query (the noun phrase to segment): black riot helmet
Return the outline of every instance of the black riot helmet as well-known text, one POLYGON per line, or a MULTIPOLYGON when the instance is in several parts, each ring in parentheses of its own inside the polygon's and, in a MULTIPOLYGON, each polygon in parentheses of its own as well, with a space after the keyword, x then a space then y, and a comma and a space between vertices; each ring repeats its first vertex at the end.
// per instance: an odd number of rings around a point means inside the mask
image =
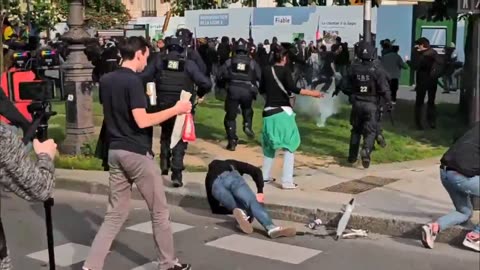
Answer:
POLYGON ((171 37, 168 39, 166 39, 166 46, 167 50, 172 51, 176 51, 180 53, 182 53, 184 49, 182 46, 180 38, 176 37, 171 37))
POLYGON ((356 55, 359 59, 363 60, 368 61, 375 59, 376 51, 375 46, 370 43, 364 41, 360 41, 356 47, 356 55))
POLYGON ((235 49, 236 53, 245 54, 249 51, 247 43, 242 39, 240 39, 236 44, 235 49))
POLYGON ((181 28, 177 30, 175 36, 180 39, 180 42, 182 46, 187 46, 191 45, 193 34, 189 29, 183 28, 181 28))

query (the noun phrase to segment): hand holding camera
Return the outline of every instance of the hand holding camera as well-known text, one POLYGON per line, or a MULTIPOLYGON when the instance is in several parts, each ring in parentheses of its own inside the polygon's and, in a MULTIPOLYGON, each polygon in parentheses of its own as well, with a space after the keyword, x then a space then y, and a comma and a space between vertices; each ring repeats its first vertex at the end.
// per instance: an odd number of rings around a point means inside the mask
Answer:
POLYGON ((33 146, 34 150, 37 155, 43 154, 47 154, 52 160, 54 159, 57 151, 57 144, 51 139, 41 142, 39 140, 35 139, 33 142, 33 146))

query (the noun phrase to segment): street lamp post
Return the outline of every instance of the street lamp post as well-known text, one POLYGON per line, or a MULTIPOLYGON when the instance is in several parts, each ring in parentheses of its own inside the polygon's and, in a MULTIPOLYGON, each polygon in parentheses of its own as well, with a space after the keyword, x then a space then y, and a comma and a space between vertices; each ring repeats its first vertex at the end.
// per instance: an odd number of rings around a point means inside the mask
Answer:
POLYGON ((372 41, 371 24, 372 4, 372 0, 365 0, 364 3, 364 15, 363 34, 363 40, 366 42, 371 43, 372 41))
POLYGON ((84 11, 83 0, 70 0, 68 22, 69 30, 62 36, 62 40, 68 43, 70 52, 65 63, 61 66, 65 72, 66 117, 66 138, 60 148, 61 152, 67 154, 80 154, 82 146, 93 138, 94 134, 92 84, 91 82, 93 66, 88 60, 84 52, 86 42, 92 39, 88 33, 84 30, 84 11))

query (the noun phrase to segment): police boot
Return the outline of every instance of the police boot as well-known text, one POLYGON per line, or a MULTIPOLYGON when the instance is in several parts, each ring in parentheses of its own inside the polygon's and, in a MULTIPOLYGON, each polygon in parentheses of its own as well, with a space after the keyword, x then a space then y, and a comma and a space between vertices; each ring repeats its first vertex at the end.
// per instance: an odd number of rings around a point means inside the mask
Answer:
POLYGON ((173 186, 173 187, 178 188, 183 186, 182 176, 182 172, 180 171, 172 171, 171 179, 173 186))
POLYGON ((235 147, 236 149, 238 139, 236 135, 236 122, 234 121, 225 121, 224 123, 226 131, 228 142, 226 149, 230 151, 235 151, 235 147))
POLYGON ((384 137, 382 133, 379 133, 376 137, 376 142, 383 148, 385 148, 387 145, 384 137))
POLYGON ((247 108, 242 111, 243 115, 243 119, 244 123, 243 130, 246 135, 251 139, 255 138, 255 134, 252 129, 253 113, 253 109, 251 108, 247 108))
POLYGON ((236 150, 237 142, 238 144, 237 140, 231 139, 233 140, 229 140, 226 149, 230 151, 234 151, 236 150))
POLYGON ((415 107, 414 115, 415 119, 415 124, 417 129, 420 130, 424 130, 423 122, 422 120, 423 116, 422 111, 422 107, 418 108, 419 107, 415 107))
POLYGON ((360 152, 360 154, 362 162, 362 166, 365 168, 369 168, 370 164, 370 153, 367 149, 363 148, 360 152))
POLYGON ((160 163, 161 173, 163 175, 168 175, 169 171, 170 165, 169 159, 165 157, 161 157, 160 159, 160 163))
POLYGON ((243 130, 246 135, 251 139, 254 139, 255 135, 255 134, 252 129, 250 123, 246 123, 244 126, 243 130))
POLYGON ((359 134, 353 133, 351 134, 349 150, 349 155, 347 161, 352 164, 356 162, 358 157, 358 153, 360 145, 361 135, 359 134))

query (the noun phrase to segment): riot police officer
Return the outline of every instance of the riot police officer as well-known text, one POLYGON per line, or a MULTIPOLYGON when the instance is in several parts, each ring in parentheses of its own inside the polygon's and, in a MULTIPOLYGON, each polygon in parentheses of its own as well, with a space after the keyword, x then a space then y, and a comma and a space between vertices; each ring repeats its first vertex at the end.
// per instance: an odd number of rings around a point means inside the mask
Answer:
POLYGON ((253 113, 252 103, 256 97, 261 76, 261 67, 251 58, 247 44, 244 40, 239 40, 236 45, 236 52, 235 56, 228 60, 220 68, 217 76, 220 80, 224 80, 228 82, 227 97, 225 101, 225 113, 224 124, 228 141, 227 149, 234 152, 238 141, 236 133, 236 118, 239 105, 240 105, 243 117, 243 129, 245 133, 249 138, 253 138, 255 135, 252 129, 253 113))
MULTIPOLYGON (((187 58, 185 49, 181 45, 181 40, 175 37, 171 37, 166 44, 167 52, 164 56, 159 55, 155 60, 148 64, 144 72, 140 75, 145 82, 154 80, 156 84, 157 104, 152 110, 164 110, 174 106, 180 98, 180 94, 182 90, 192 93, 192 104, 196 97, 202 98, 212 86, 211 80, 203 73, 195 62, 187 58), (198 92, 195 92, 194 85, 200 86, 198 92)), ((170 149, 171 138, 176 118, 174 117, 161 124, 162 131, 161 134, 160 164, 162 175, 167 176, 171 168, 171 180, 174 187, 179 187, 183 186, 182 177, 182 172, 184 168, 183 160, 187 146, 187 143, 180 140, 176 146, 170 149)))
POLYGON ((340 90, 349 95, 352 106, 351 117, 350 121, 352 126, 348 162, 354 164, 357 160, 362 134, 363 136, 363 145, 360 154, 363 167, 367 169, 370 165, 370 156, 376 139, 378 127, 378 104, 380 96, 385 100, 388 108, 391 108, 389 84, 384 72, 374 63, 375 55, 375 47, 369 43, 363 41, 359 43, 356 53, 360 61, 352 64, 348 70, 347 75, 341 81, 337 89, 335 95, 340 90))
POLYGON ((176 31, 176 35, 175 35, 180 41, 181 46, 182 46, 186 49, 186 53, 187 59, 194 61, 197 65, 202 73, 207 74, 207 66, 202 58, 200 54, 193 45, 194 42, 198 42, 195 40, 193 40, 193 34, 189 29, 183 28, 181 28, 176 31))

